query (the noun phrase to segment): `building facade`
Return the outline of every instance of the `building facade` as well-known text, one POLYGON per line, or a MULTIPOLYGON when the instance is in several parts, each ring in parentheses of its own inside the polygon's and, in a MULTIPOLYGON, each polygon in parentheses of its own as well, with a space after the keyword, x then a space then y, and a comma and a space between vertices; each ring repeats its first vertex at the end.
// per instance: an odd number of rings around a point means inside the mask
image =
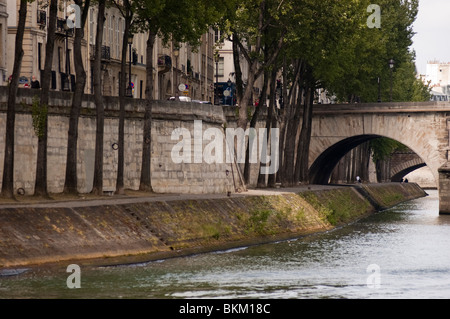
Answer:
POLYGON ((432 96, 432 100, 439 101, 450 101, 450 63, 444 63, 437 61, 431 61, 427 63, 426 74, 424 80, 425 83, 430 83, 432 90, 431 92, 432 96))
MULTIPOLYGON (((212 101, 214 96, 214 33, 212 30, 202 36, 202 44, 198 49, 182 43, 176 51, 173 44, 163 45, 161 39, 157 39, 154 48, 153 74, 154 88, 153 95, 155 99, 168 99, 173 96, 184 95, 199 100, 212 101)), ((22 61, 20 87, 28 86, 33 75, 40 81, 45 61, 45 50, 48 21, 48 9, 42 2, 34 1, 28 5, 26 28, 23 46, 25 54, 22 61)), ((122 40, 124 35, 125 21, 118 8, 111 6, 106 9, 102 50, 102 87, 104 96, 118 96, 121 67, 122 40)), ((74 29, 65 28, 67 17, 71 14, 70 1, 62 1, 58 9, 58 17, 52 69, 51 90, 74 90, 75 74, 73 55, 74 29)), ((6 81, 12 73, 14 58, 15 43, 18 21, 19 0, 0 0, 0 41, 4 40, 6 49, 0 52, 0 72, 4 72, 6 81), (4 7, 5 13, 1 14, 4 7)), ((133 98, 145 98, 146 76, 146 51, 147 33, 138 33, 133 36, 133 44, 127 48, 127 82, 131 82, 133 98)), ((94 59, 97 18, 97 7, 92 5, 86 22, 82 44, 82 52, 84 67, 87 74, 86 94, 93 94, 93 75, 92 68, 94 59)))
POLYGON ((7 21, 8 17, 7 8, 7 0, 0 0, 0 85, 4 85, 5 82, 6 84, 8 79, 7 70, 7 59, 8 55, 7 50, 7 21))

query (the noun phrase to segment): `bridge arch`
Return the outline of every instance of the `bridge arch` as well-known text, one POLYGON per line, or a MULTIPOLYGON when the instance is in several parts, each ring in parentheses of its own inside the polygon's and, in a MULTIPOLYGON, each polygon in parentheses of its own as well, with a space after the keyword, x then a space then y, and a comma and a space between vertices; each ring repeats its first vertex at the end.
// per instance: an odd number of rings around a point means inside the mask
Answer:
POLYGON ((361 135, 359 136, 355 136, 344 139, 333 145, 320 154, 314 162, 310 167, 309 172, 309 180, 311 184, 328 184, 329 180, 334 169, 340 160, 350 151, 359 145, 374 139, 382 137, 375 135, 361 135))
POLYGON ((425 164, 421 159, 417 158, 403 163, 401 165, 394 167, 394 168, 391 172, 392 176, 391 177, 391 181, 394 182, 400 182, 405 176, 414 171, 418 169, 426 166, 426 162, 425 164))
MULTIPOLYGON (((329 147, 319 155, 310 167, 309 172, 309 180, 311 184, 328 184, 334 169, 341 159, 349 152, 356 147, 366 142, 379 138, 383 138, 384 136, 373 134, 364 134, 345 138, 329 147)), ((416 170, 427 165, 421 158, 419 154, 416 159, 403 163, 393 170, 391 180, 393 182, 400 182, 403 177, 416 170)))
POLYGON ((416 153, 431 170, 439 192, 440 213, 450 214, 450 108, 450 102, 418 102, 402 103, 373 103, 329 105, 315 105, 313 111, 310 154, 309 153, 310 183, 327 184, 333 169, 339 160, 351 149, 362 143, 378 137, 386 137, 400 142, 416 153))

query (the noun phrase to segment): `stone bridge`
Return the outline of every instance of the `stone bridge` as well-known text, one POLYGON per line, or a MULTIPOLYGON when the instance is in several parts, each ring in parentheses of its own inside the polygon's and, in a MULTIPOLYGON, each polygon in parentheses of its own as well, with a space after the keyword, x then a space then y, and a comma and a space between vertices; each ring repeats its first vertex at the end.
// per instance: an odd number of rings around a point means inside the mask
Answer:
POLYGON ((338 162, 345 154, 358 145, 379 137, 387 137, 398 141, 410 148, 419 158, 414 160, 410 163, 405 163, 404 168, 399 171, 427 165, 431 170, 436 181, 440 196, 440 213, 450 213, 450 169, 448 163, 450 116, 450 102, 418 102, 416 103, 387 103, 332 105, 316 105, 314 109, 311 145, 309 160, 310 166, 310 184, 327 184, 334 168, 338 162))
POLYGON ((390 180, 393 182, 400 182, 405 176, 414 171, 427 165, 417 154, 412 151, 400 151, 393 154, 390 159, 390 180))

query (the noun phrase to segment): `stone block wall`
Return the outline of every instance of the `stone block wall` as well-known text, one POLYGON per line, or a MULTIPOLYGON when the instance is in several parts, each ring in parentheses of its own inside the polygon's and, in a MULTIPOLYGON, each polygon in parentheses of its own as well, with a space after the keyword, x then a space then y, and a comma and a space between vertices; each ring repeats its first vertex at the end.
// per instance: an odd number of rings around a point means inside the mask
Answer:
MULTIPOLYGON (((224 193, 235 191, 233 180, 231 164, 224 162, 210 164, 204 163, 174 163, 171 153, 174 146, 182 140, 172 140, 172 132, 178 128, 185 128, 191 133, 192 152, 194 148, 194 120, 201 121, 203 132, 209 128, 215 128, 223 131, 225 120, 222 108, 212 105, 167 101, 154 101, 153 107, 152 136, 152 155, 151 168, 153 189, 159 193, 224 193)), ((18 95, 15 134, 15 189, 23 188, 28 195, 34 193, 34 189, 37 154, 37 138, 34 132, 30 107, 34 91, 29 89, 20 89, 18 95)), ((51 92, 48 122, 48 192, 53 193, 62 192, 64 183, 71 93, 51 92)), ((126 109, 127 113, 125 123, 125 188, 139 190, 143 136, 143 117, 145 105, 143 100, 128 99, 126 109)), ((92 96, 86 94, 79 123, 78 158, 78 171, 79 193, 87 193, 91 191, 93 182, 96 126, 95 109, 92 96)), ((119 105, 118 98, 104 98, 105 106, 104 156, 104 191, 115 191, 118 158, 118 152, 116 148, 118 141, 118 115, 119 105)), ((0 88, 0 176, 2 176, 4 160, 7 92, 2 92, 5 88, 0 88)), ((210 141, 201 141, 203 151, 210 141)))

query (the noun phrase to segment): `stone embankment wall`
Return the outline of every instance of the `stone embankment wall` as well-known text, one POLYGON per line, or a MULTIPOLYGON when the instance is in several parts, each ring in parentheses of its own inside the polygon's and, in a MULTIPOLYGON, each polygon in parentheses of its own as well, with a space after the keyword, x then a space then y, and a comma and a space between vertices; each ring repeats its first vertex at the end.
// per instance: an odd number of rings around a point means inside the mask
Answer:
MULTIPOLYGON (((204 139, 203 133, 209 129, 215 129, 223 131, 226 121, 222 108, 210 105, 194 103, 183 103, 168 101, 154 101, 152 129, 152 185, 156 193, 191 193, 195 194, 235 192, 234 185, 240 182, 235 170, 225 158, 220 163, 207 164, 201 157, 209 141, 204 139), (172 150, 182 139, 185 144, 181 154, 191 148, 191 163, 178 163, 173 159, 172 150), (173 131, 180 128, 188 130, 191 137, 185 139, 178 135, 172 138, 173 131), (194 132, 194 121, 201 121, 202 132, 194 132), (194 154, 197 150, 200 154, 200 162, 195 161, 194 154)), ((16 144, 15 149, 15 189, 24 189, 26 196, 34 193, 35 176, 37 155, 37 138, 33 130, 31 111, 32 100, 38 91, 29 89, 19 89, 16 107, 17 111, 15 133, 16 144)), ((67 141, 71 100, 71 94, 63 92, 51 92, 48 115, 48 189, 51 194, 63 192, 67 151, 67 141)), ((127 99, 125 127, 125 187, 134 190, 139 189, 143 138, 144 101, 137 99, 127 99)), ((78 150, 77 154, 79 193, 89 193, 92 189, 94 168, 96 121, 96 111, 93 96, 86 94, 83 101, 79 127, 78 150)), ((119 99, 114 97, 104 97, 105 113, 104 154, 104 191, 115 191, 118 160, 118 129, 119 99)), ((7 101, 7 87, 0 87, 0 177, 2 173, 4 157, 7 101)), ((222 140, 225 155, 226 146, 222 140)))
POLYGON ((77 261, 104 264, 144 261, 273 241, 283 239, 296 238, 308 234, 330 230, 337 226, 352 222, 377 210, 395 205, 401 202, 425 196, 425 192, 415 184, 404 184, 366 185, 351 187, 328 187, 313 189, 304 188, 294 191, 268 196, 250 196, 243 194, 210 198, 206 196, 197 199, 136 202, 128 204, 105 204, 98 206, 81 207, 75 205, 62 208, 38 208, 26 207, 0 208, 0 268, 30 266, 34 264, 77 261))

